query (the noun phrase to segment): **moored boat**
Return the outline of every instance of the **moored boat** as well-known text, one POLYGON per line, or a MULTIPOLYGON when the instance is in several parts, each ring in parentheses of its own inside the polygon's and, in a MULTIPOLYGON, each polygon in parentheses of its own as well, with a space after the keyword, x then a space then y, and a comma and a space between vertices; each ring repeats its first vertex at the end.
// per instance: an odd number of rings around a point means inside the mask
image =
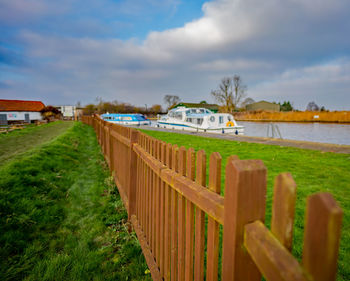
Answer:
POLYGON ((113 123, 124 125, 131 125, 135 126, 142 125, 150 125, 151 121, 147 119, 144 115, 140 114, 131 114, 111 113, 105 113, 107 114, 102 114, 101 117, 104 121, 107 121, 113 123))
POLYGON ((158 120, 156 126, 162 128, 182 130, 198 132, 203 132, 223 134, 231 134, 242 135, 244 131, 244 126, 239 126, 232 115, 227 113, 214 113, 207 109, 203 108, 194 108, 178 107, 169 111, 167 115, 163 115, 158 120))

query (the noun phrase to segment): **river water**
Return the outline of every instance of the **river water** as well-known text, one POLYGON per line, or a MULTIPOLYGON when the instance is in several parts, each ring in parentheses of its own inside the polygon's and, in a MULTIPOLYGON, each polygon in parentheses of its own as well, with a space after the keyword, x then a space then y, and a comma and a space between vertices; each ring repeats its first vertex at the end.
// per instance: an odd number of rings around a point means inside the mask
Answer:
MULTIPOLYGON (((339 144, 350 145, 350 125, 346 124, 313 123, 303 123, 281 122, 274 122, 271 124, 277 125, 283 139, 286 139, 326 143, 339 144)), ((272 137, 271 130, 272 132, 270 123, 266 122, 259 122, 237 121, 238 125, 243 125, 245 128, 245 135, 250 136, 264 137, 268 137, 268 128, 270 125, 269 132, 269 137, 272 137)))

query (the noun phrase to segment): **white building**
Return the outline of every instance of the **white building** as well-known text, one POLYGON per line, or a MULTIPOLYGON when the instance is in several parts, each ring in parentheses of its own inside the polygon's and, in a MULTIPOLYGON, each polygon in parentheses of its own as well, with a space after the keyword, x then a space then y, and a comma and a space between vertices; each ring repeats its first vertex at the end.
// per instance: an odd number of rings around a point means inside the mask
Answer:
POLYGON ((20 123, 22 122, 31 123, 38 120, 42 120, 42 117, 39 111, 46 106, 40 101, 34 101, 14 100, 10 100, 0 99, 0 125, 6 125, 9 123, 20 123))
POLYGON ((64 119, 75 119, 76 117, 76 106, 66 105, 62 106, 55 106, 56 108, 60 110, 64 119))

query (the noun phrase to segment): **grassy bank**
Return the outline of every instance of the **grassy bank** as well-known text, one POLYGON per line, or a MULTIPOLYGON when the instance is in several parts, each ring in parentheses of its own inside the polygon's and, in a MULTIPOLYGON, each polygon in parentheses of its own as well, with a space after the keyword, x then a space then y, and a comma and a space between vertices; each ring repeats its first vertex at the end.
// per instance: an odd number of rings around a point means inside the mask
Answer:
POLYGON ((236 120, 241 121, 255 121, 294 122, 319 122, 342 123, 350 123, 350 111, 328 112, 311 112, 307 111, 303 112, 293 112, 295 111, 287 112, 281 112, 259 111, 254 112, 239 112, 234 114, 236 120))
MULTIPOLYGON (((226 159, 231 155, 237 155, 242 159, 259 159, 263 160, 268 170, 267 206, 266 221, 269 226, 271 218, 271 213, 273 182, 275 177, 282 172, 290 172, 298 185, 294 235, 294 243, 293 254, 301 260, 302 250, 304 216, 307 196, 319 191, 324 191, 332 193, 334 197, 340 205, 344 211, 342 234, 339 258, 339 263, 338 280, 350 280, 350 190, 349 186, 350 180, 350 154, 343 154, 327 153, 316 151, 287 147, 250 143, 239 142, 205 138, 196 136, 156 131, 143 131, 147 134, 167 142, 181 146, 183 145, 187 148, 192 147, 198 150, 202 149, 206 151, 207 160, 212 152, 216 151, 220 153, 223 159, 223 164, 222 171, 225 171, 226 159)), ((224 186, 224 177, 222 181, 222 186, 224 186)))
POLYGON ((127 231, 126 213, 107 169, 99 148, 92 128, 76 122, 73 127, 56 139, 24 154, 0 167, 0 275, 2 280, 137 280, 150 279, 144 259, 135 236, 127 231))
POLYGON ((55 122, 39 125, 41 126, 31 125, 24 129, 0 134, 0 162, 2 166, 6 161, 11 160, 21 154, 36 147, 37 148, 41 145, 55 138, 60 135, 73 125, 73 122, 68 121, 66 122, 60 121, 55 122))

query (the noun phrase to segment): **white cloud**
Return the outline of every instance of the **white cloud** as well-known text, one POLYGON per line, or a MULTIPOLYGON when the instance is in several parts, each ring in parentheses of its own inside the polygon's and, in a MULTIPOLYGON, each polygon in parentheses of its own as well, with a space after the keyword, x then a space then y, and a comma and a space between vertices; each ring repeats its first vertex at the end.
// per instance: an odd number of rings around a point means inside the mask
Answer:
POLYGON ((270 81, 259 84, 252 88, 250 92, 253 97, 257 99, 268 98, 275 101, 280 101, 287 100, 294 101, 296 107, 300 109, 305 109, 307 102, 314 101, 318 104, 324 105, 328 108, 333 109, 345 109, 349 110, 350 104, 350 57, 330 61, 322 64, 287 70, 274 78, 270 81))
MULTIPOLYGON (((28 78, 17 81, 7 79, 6 84, 12 86, 1 91, 0 96, 19 94, 27 91, 51 103, 57 103, 61 100, 91 102, 98 96, 108 100, 119 100, 139 104, 160 102, 166 93, 175 93, 187 101, 210 100, 209 92, 216 87, 222 77, 240 74, 248 87, 248 94, 257 99, 289 100, 294 101, 303 109, 303 104, 320 97, 321 103, 331 103, 334 107, 349 103, 349 98, 345 94, 349 87, 349 74, 350 40, 346 32, 350 26, 350 20, 346 13, 349 9, 350 3, 344 0, 320 0, 316 2, 305 0, 218 0, 203 4, 203 16, 186 24, 182 27, 158 32, 150 32, 141 44, 134 40, 89 37, 77 38, 55 34, 48 36, 36 31, 22 31, 19 40, 24 44, 27 63, 13 72, 28 78), (330 58, 344 56, 327 63, 319 63, 330 58), (332 89, 332 96, 328 95, 332 89)), ((123 1, 119 8, 136 5, 132 11, 137 14, 143 6, 142 2, 123 1)), ((176 8, 178 1, 169 1, 163 5, 172 5, 176 8)), ((153 8, 160 1, 150 0, 148 2, 153 8)), ((44 3, 43 0, 27 0, 36 3, 44 3)), ((104 9, 101 5, 94 2, 98 9, 104 9)), ((24 0, 12 0, 17 4, 24 0)), ((109 6, 110 11, 116 6, 109 6)), ((47 8, 44 4, 42 12, 47 8)))

